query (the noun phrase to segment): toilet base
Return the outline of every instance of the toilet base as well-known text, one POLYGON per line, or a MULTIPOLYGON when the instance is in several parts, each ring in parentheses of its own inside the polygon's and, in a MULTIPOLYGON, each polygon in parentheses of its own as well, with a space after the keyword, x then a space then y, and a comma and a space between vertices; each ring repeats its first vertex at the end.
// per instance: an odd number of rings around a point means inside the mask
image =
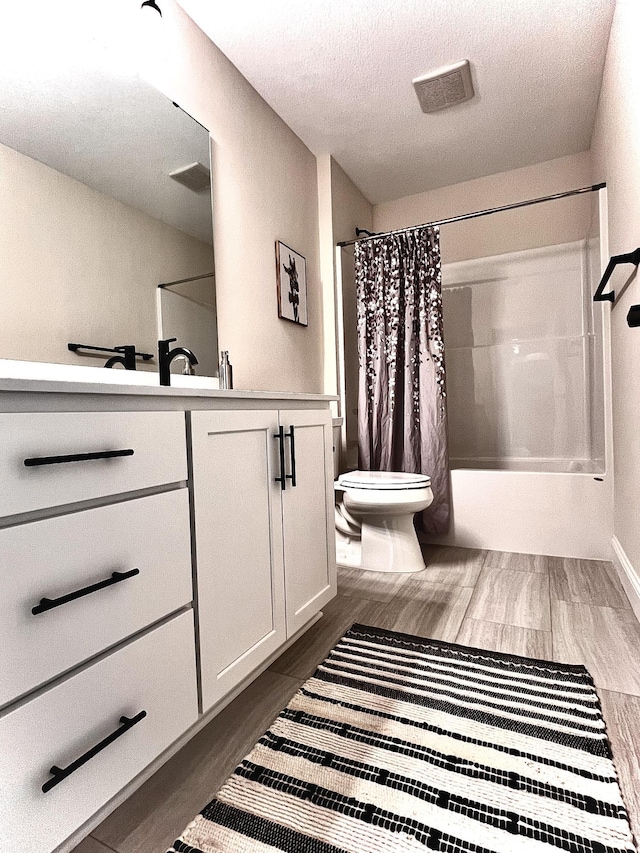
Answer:
POLYGON ((362 521, 360 537, 348 536, 336 529, 337 566, 347 568, 354 568, 366 571, 390 573, 415 573, 425 569, 424 561, 413 523, 413 515, 394 517, 367 515, 362 521))

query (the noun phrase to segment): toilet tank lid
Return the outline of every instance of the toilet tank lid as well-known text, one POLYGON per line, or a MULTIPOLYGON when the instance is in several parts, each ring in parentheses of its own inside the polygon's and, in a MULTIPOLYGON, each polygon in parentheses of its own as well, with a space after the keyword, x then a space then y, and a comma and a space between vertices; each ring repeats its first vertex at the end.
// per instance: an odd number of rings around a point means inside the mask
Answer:
POLYGON ((345 488, 380 489, 408 489, 425 488, 430 485, 430 477, 422 474, 378 471, 352 471, 341 475, 338 480, 338 484, 345 488))

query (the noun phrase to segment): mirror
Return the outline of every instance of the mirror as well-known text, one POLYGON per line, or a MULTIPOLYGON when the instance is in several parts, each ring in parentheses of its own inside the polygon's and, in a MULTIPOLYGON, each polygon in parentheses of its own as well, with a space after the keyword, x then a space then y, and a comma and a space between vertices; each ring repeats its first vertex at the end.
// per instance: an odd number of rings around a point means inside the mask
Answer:
POLYGON ((14 4, 0 38, 0 221, 0 315, 3 319, 0 358, 99 367, 109 355, 68 351, 69 342, 109 348, 134 343, 138 352, 152 354, 152 361, 137 360, 137 370, 157 370, 157 337, 174 337, 197 354, 199 375, 217 374, 217 346, 210 177, 210 141, 208 131, 135 73, 128 53, 114 46, 131 19, 119 20, 116 6, 72 2, 64 4, 14 4), (95 5, 105 12, 92 21, 87 8, 95 5))

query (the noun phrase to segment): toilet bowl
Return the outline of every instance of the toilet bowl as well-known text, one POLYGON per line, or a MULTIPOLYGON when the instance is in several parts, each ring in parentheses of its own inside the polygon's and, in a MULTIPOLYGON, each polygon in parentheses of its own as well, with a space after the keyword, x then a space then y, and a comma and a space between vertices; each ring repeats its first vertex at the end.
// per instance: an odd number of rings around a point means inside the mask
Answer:
POLYGON ((414 515, 428 507, 433 499, 429 476, 419 474, 371 471, 352 471, 339 477, 334 485, 336 492, 343 493, 343 501, 335 503, 337 564, 343 567, 382 572, 416 572, 424 569, 424 562, 413 523, 414 515))

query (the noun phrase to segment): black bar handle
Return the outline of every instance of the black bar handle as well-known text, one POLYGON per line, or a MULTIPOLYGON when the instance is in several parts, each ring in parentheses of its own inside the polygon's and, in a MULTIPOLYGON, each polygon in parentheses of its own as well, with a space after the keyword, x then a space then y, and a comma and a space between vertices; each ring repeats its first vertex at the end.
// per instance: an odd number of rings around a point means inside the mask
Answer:
POLYGON ((125 580, 140 574, 139 568, 135 568, 126 572, 122 572, 114 571, 109 578, 55 599, 51 599, 44 597, 40 600, 39 604, 33 607, 31 611, 34 616, 43 613, 80 598, 121 582, 125 580))
POLYGON ((26 458, 23 464, 27 467, 32 467, 56 464, 123 457, 134 456, 134 449, 123 449, 108 451, 92 452, 55 456, 26 458))
POLYGON ((286 478, 287 480, 285 462, 285 445, 284 426, 279 426, 278 433, 274 433, 274 438, 279 441, 279 452, 280 474, 281 475, 274 478, 275 482, 279 482, 281 485, 281 489, 283 492, 286 488, 286 478))
POLYGON ((56 765, 52 766, 49 771, 53 778, 50 779, 42 785, 42 792, 46 793, 56 786, 112 743, 124 734, 147 716, 147 712, 143 710, 130 719, 124 715, 119 718, 120 727, 113 732, 78 758, 65 768, 61 768, 56 765))
POLYGON ((603 292, 606 285, 611 277, 616 265, 629 263, 636 266, 640 265, 640 247, 634 251, 629 253, 617 255, 611 257, 596 291, 593 298, 593 302, 605 301, 609 301, 613 303, 615 300, 615 291, 603 292))
POLYGON ((289 432, 285 434, 290 440, 290 452, 291 474, 285 476, 292 481, 292 487, 296 487, 297 483, 296 476, 296 466, 295 443, 294 425, 291 425, 289 432))

